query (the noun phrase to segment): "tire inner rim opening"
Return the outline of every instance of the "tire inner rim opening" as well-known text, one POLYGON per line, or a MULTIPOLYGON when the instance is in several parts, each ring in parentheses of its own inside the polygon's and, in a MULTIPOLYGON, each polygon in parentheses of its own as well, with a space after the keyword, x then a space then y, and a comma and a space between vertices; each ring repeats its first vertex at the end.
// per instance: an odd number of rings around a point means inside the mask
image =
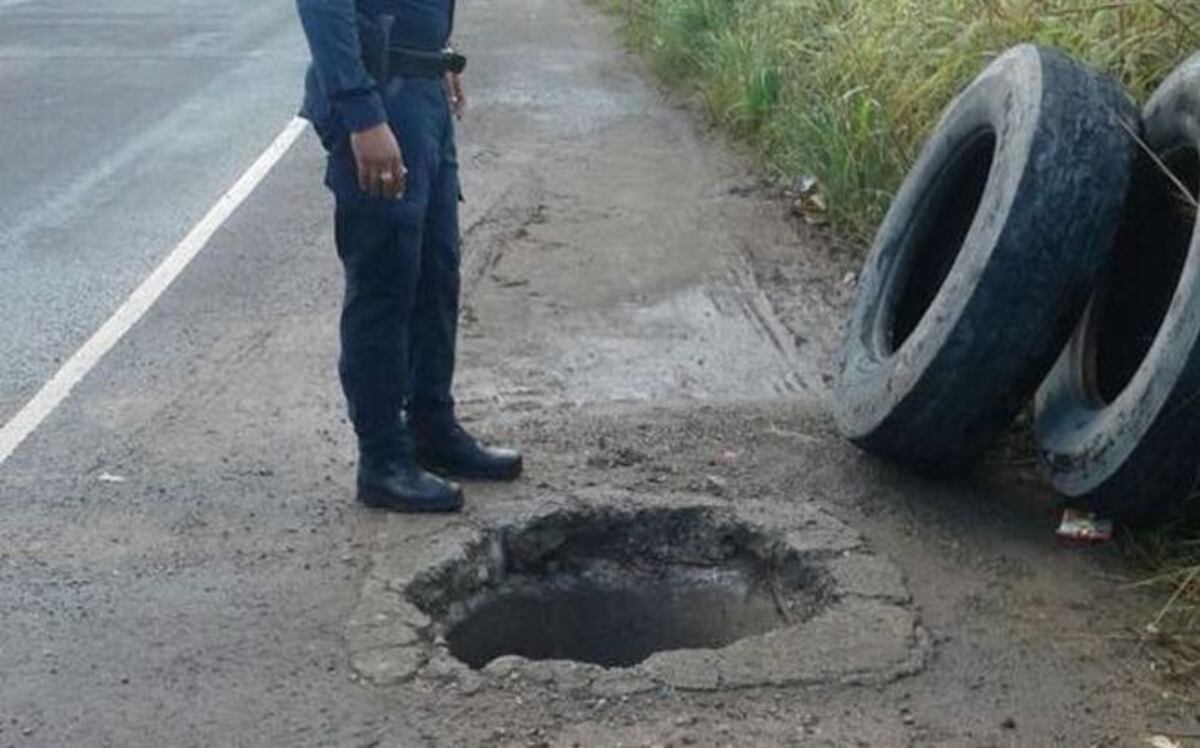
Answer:
POLYGON ((887 354, 894 354, 907 341, 929 309, 948 276, 970 231, 986 190, 997 146, 996 134, 990 130, 980 132, 965 142, 957 154, 934 181, 920 207, 899 266, 898 290, 890 311, 885 337, 887 354))
POLYGON ((1197 218, 1195 195, 1200 183, 1200 153, 1194 148, 1178 148, 1163 155, 1161 165, 1148 157, 1140 160, 1110 266, 1101 280, 1086 317, 1080 370, 1084 394, 1099 407, 1113 403, 1131 382, 1147 356, 1165 320, 1182 275, 1196 228, 1197 218))

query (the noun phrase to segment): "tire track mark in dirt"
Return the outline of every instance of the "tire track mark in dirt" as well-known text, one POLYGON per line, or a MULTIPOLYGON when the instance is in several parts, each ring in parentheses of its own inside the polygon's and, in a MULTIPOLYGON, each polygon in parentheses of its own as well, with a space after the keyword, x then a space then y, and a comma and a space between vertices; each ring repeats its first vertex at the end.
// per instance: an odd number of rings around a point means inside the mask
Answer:
POLYGON ((555 147, 530 160, 540 165, 536 172, 529 167, 509 183, 502 198, 483 213, 464 235, 464 332, 470 343, 462 368, 466 391, 512 392, 516 387, 529 396, 532 382, 546 407, 558 403, 730 400, 789 394, 821 399, 827 394, 819 356, 802 356, 755 278, 741 247, 746 238, 729 233, 725 225, 745 225, 752 204, 707 187, 734 166, 711 163, 702 179, 694 174, 705 145, 687 142, 680 171, 646 175, 644 163, 680 146, 677 139, 648 136, 644 121, 609 128, 566 152, 555 147), (487 360, 486 371, 471 362, 487 360))
POLYGON ((545 222, 545 204, 538 198, 544 191, 537 173, 528 172, 513 185, 500 200, 491 206, 462 233, 462 283, 461 300, 466 307, 486 277, 495 270, 512 244, 527 238, 530 226, 545 222))

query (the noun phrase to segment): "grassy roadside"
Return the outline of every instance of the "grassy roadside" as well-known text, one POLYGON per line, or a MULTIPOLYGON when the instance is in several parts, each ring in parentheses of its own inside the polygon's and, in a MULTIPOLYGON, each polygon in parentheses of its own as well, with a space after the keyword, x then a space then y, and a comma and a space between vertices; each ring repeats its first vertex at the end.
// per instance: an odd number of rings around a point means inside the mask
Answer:
POLYGON ((810 175, 819 181, 834 229, 863 239, 869 236, 933 123, 954 94, 997 53, 1014 44, 1030 40, 1058 47, 1119 78, 1140 101, 1181 60, 1200 47, 1200 5, 1193 0, 599 0, 621 19, 628 43, 648 56, 657 74, 668 82, 695 91, 709 116, 754 147, 764 170, 787 181, 810 175))

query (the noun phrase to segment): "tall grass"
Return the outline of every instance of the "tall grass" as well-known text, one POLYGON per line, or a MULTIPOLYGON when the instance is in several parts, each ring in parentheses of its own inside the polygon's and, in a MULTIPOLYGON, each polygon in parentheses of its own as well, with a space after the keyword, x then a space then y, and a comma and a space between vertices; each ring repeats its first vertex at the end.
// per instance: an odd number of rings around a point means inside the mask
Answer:
POLYGON ((953 95, 994 56, 1015 43, 1033 41, 1057 47, 1119 78, 1135 97, 1143 98, 1173 67, 1200 46, 1200 3, 1195 0, 601 0, 621 17, 629 43, 647 54, 659 76, 696 92, 709 116, 754 146, 766 170, 785 179, 815 175, 822 187, 834 226, 844 232, 866 237, 882 214, 930 128, 953 95))

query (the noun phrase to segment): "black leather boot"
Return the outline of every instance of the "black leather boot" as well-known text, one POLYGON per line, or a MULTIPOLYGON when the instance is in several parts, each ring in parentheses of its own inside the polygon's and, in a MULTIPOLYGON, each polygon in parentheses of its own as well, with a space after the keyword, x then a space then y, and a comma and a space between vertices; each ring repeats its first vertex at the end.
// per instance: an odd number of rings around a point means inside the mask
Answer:
POLYGON ((418 464, 435 474, 450 478, 481 481, 513 481, 519 478, 523 470, 523 457, 515 450, 485 447, 463 429, 453 416, 443 416, 431 419, 413 418, 410 423, 414 444, 414 456, 418 464))
POLYGON ((458 485, 441 479, 424 471, 407 458, 373 459, 364 456, 360 461, 358 476, 358 500, 368 506, 401 513, 447 513, 459 511, 464 504, 463 491, 458 485))

